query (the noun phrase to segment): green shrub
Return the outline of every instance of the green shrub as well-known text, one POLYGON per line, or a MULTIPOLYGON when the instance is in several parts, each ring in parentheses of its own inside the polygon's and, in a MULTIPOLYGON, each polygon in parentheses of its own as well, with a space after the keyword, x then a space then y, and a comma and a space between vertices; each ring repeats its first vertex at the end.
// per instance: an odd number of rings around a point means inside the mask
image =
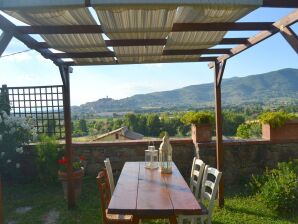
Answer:
POLYGON ((181 121, 186 124, 194 124, 198 125, 203 124, 208 124, 212 123, 214 119, 214 115, 210 112, 206 111, 195 112, 191 111, 186 113, 182 116, 181 121))
POLYGON ((273 128, 277 128, 282 126, 286 123, 285 122, 292 120, 297 119, 297 116, 293 114, 281 111, 277 112, 267 112, 263 113, 259 116, 259 120, 264 124, 270 124, 273 128))
POLYGON ((259 123, 255 122, 251 123, 246 123, 239 125, 237 129, 236 136, 242 138, 257 138, 261 137, 261 125, 259 123))
POLYGON ((260 197, 267 207, 279 213, 297 211, 298 207, 298 160, 294 160, 293 162, 285 163, 279 163, 277 168, 270 171, 266 171, 263 176, 253 177, 250 183, 251 190, 260 195, 260 197))
POLYGON ((57 175, 58 169, 59 167, 57 162, 62 152, 62 151, 59 147, 58 143, 54 137, 50 137, 46 135, 42 135, 41 137, 40 135, 40 142, 36 145, 37 159, 36 161, 37 165, 38 177, 41 182, 46 184, 56 182, 57 180, 57 175))

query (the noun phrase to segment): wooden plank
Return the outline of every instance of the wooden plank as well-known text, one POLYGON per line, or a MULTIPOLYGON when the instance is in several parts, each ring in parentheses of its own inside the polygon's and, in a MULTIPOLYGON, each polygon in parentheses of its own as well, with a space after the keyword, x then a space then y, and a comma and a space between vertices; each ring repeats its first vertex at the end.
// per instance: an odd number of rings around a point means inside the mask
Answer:
POLYGON ((138 189, 137 208, 138 216, 142 217, 147 216, 169 216, 174 215, 173 205, 172 205, 166 185, 158 169, 152 170, 144 168, 144 163, 140 163, 139 182, 138 189))
MULTIPOLYGON (((274 23, 272 27, 274 27, 274 28, 268 31, 263 31, 247 40, 247 44, 243 44, 239 45, 232 49, 230 54, 225 54, 217 58, 217 63, 219 63, 232 57, 233 57, 238 54, 261 42, 274 35, 277 33, 284 27, 290 26, 298 21, 298 10, 296 10, 291 13, 280 20, 274 23)), ((214 63, 210 63, 208 68, 212 68, 214 67, 214 63)))
MULTIPOLYGON (((120 39, 118 40, 105 40, 105 45, 108 47, 129 46, 161 46, 166 45, 167 40, 165 39, 120 39)), ((227 45, 240 44, 244 44, 246 43, 248 38, 225 38, 219 42, 218 45, 227 45)), ((46 43, 48 42, 39 42, 34 46, 33 50, 34 49, 52 48, 54 48, 46 43)))
POLYGON ((65 138, 65 146, 66 156, 69 162, 67 164, 67 185, 68 193, 67 197, 68 201, 68 208, 73 208, 76 206, 75 195, 75 191, 73 183, 73 169, 72 164, 73 158, 72 141, 72 137, 71 116, 71 112, 70 93, 70 89, 69 70, 67 66, 63 67, 65 80, 65 84, 63 86, 63 98, 64 116, 65 138))
MULTIPOLYGON (((221 70, 219 64, 215 63, 215 67, 214 68, 215 72, 214 77, 214 83, 215 99, 215 103, 216 123, 216 153, 217 165, 217 169, 222 172, 224 164, 222 163, 224 162, 223 157, 223 150, 222 131, 223 133, 222 126, 222 116, 221 95, 221 87, 220 83, 218 84, 217 85, 217 81, 219 78, 221 72, 223 75, 224 70, 221 70)), ((219 206, 222 207, 224 206, 224 182, 222 177, 219 186, 218 194, 219 206)))
POLYGON ((0 56, 1 56, 7 47, 11 40, 12 39, 12 35, 6 32, 3 32, 0 37, 0 56))
POLYGON ((292 47, 298 55, 298 37, 296 33, 289 27, 285 27, 283 28, 282 28, 280 32, 281 32, 282 35, 292 47))
MULTIPOLYGON (((17 31, 17 29, 15 25, 4 17, 5 16, 0 15, 0 29, 1 29, 5 32, 9 33, 22 42, 27 46, 34 49, 33 46, 34 46, 39 43, 35 39, 28 35, 26 35, 17 31)), ((60 65, 65 63, 60 59, 55 58, 53 53, 50 50, 46 49, 37 49, 37 50, 43 57, 51 59, 56 65, 60 65)))
POLYGON ((219 22, 215 23, 177 23, 173 24, 172 32, 176 32, 197 31, 247 31, 264 30, 268 30, 272 29, 272 22, 236 22, 238 23, 230 22, 219 22))
POLYGON ((175 164, 173 162, 173 170, 172 174, 163 174, 162 176, 164 180, 168 190, 174 210, 175 214, 178 215, 193 215, 206 214, 207 212, 206 208, 202 209, 201 207, 185 181, 182 176, 175 164))
POLYGON ((270 7, 287 8, 298 8, 298 1, 296 0, 263 0, 263 5, 261 6, 266 7, 270 7))
MULTIPOLYGON (((55 53, 55 57, 60 58, 100 58, 113 57, 117 57, 117 55, 112 51, 103 51, 101 52, 75 52, 59 53, 55 53)), ((231 49, 189 49, 187 50, 164 50, 162 54, 163 55, 191 55, 210 54, 218 54, 229 53, 231 49)), ((118 57, 128 57, 147 56, 145 55, 125 55, 121 56, 118 57)), ((161 56, 157 54, 156 54, 155 56, 161 56)), ((151 55, 149 56, 153 56, 155 55, 151 55)))
POLYGON ((138 179, 140 166, 138 162, 126 162, 122 170, 121 174, 119 178, 113 194, 110 202, 108 208, 108 213, 115 214, 136 214, 136 206, 138 191, 138 179))
MULTIPOLYGON (((264 30, 268 30, 272 29, 272 22, 236 22, 238 23, 230 22, 218 22, 216 23, 174 23, 171 32, 178 32, 201 31, 245 31, 264 30)), ((17 26, 15 31, 25 34, 72 34, 77 33, 75 34, 85 33, 83 34, 90 33, 105 33, 101 25, 53 25, 51 26, 17 26)), ((157 30, 152 29, 151 32, 160 32, 160 29, 155 29, 157 30)), ((148 30, 140 30, 137 32, 148 32, 148 30)))
POLYGON ((226 60, 223 61, 223 62, 219 64, 219 70, 217 75, 216 84, 218 86, 220 86, 222 81, 223 76, 226 64, 226 60))
POLYGON ((4 220, 3 207, 2 191, 2 185, 1 174, 0 176, 0 224, 4 224, 4 220))

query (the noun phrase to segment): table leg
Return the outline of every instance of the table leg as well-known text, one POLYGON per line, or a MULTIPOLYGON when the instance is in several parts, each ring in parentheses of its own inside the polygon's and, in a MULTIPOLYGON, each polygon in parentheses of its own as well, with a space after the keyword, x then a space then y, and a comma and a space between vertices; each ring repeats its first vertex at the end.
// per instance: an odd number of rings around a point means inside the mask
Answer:
POLYGON ((169 217, 170 224, 178 224, 177 219, 175 215, 169 217))

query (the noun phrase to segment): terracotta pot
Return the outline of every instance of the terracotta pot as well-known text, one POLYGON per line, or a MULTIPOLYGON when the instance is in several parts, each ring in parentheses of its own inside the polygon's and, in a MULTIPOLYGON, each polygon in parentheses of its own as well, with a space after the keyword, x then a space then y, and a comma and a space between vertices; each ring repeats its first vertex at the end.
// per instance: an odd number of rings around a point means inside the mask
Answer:
MULTIPOLYGON (((80 169, 80 170, 73 171, 73 183, 75 191, 75 196, 76 198, 81 194, 82 184, 84 173, 84 169, 80 169)), ((58 171, 58 179, 61 181, 64 193, 64 197, 67 198, 68 191, 67 188, 67 173, 62 171, 58 171)))
POLYGON ((191 126, 192 134, 192 138, 194 143, 203 142, 208 142, 212 140, 212 131, 211 124, 207 124, 201 125, 192 124, 191 126))
POLYGON ((292 122, 287 122, 282 126, 277 128, 273 128, 268 124, 262 124, 262 138, 268 140, 298 140, 298 121, 290 121, 292 122))

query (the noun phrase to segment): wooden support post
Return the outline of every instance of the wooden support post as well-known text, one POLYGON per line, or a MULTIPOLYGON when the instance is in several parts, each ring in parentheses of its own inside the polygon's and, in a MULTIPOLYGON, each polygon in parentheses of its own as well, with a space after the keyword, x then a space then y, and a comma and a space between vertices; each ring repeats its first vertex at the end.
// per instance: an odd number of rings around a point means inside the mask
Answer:
POLYGON ((3 207, 2 191, 2 184, 1 175, 0 177, 0 224, 4 224, 4 220, 3 207))
POLYGON ((280 29, 280 32, 282 35, 292 47, 298 55, 298 37, 296 33, 289 27, 284 27, 280 29))
POLYGON ((68 192, 67 198, 68 200, 68 208, 74 208, 76 204, 75 199, 75 194, 73 182, 73 171, 72 164, 73 160, 72 141, 71 119, 70 97, 70 88, 69 71, 69 67, 67 66, 61 66, 59 67, 61 75, 61 76, 63 80, 63 95, 64 111, 64 115, 65 137, 65 144, 66 156, 68 160, 67 167, 67 176, 68 182, 67 180, 68 186, 67 185, 68 192))
POLYGON ((1 56, 7 47, 10 42, 12 38, 12 35, 8 33, 4 32, 3 32, 0 37, 0 56, 1 56))
MULTIPOLYGON (((222 118, 221 97, 221 82, 225 66, 225 62, 224 60, 221 64, 215 63, 214 67, 215 69, 214 90, 215 88, 215 103, 216 123, 216 151, 217 165, 217 169, 222 172, 223 170, 223 151, 222 130, 222 118)), ((218 194, 219 206, 222 207, 224 206, 224 181, 222 177, 219 186, 218 194)))

